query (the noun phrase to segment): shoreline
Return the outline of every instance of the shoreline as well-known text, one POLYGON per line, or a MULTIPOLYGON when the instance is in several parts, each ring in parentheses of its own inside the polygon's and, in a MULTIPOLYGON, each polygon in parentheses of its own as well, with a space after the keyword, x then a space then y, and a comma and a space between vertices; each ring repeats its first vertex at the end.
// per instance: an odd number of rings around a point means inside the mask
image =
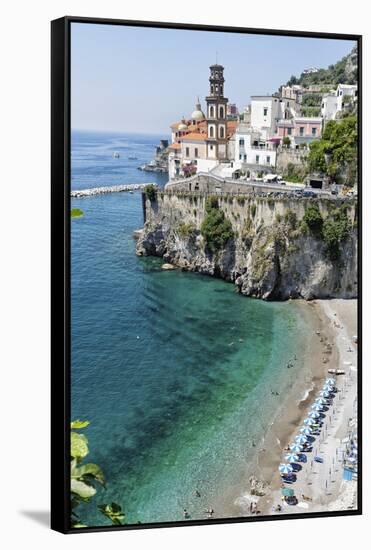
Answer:
POLYGON ((356 400, 356 380, 357 350, 351 336, 356 335, 357 300, 328 299, 308 302, 302 301, 300 307, 306 308, 302 313, 308 317, 308 329, 311 333, 305 352, 305 359, 300 371, 293 369, 296 379, 278 408, 269 429, 257 446, 257 451, 253 460, 249 465, 241 482, 241 491, 239 495, 227 493, 219 504, 217 517, 242 517, 251 516, 250 503, 255 503, 260 516, 268 516, 278 514, 336 510, 350 508, 349 501, 354 509, 356 489, 356 482, 342 482, 342 466, 336 459, 340 454, 341 441, 346 435, 349 418, 354 417, 354 404, 356 400), (308 462, 298 474, 297 481, 292 486, 299 501, 297 506, 284 506, 280 512, 272 511, 278 504, 282 505, 281 496, 281 479, 277 468, 284 459, 284 450, 298 432, 311 405, 332 368, 340 368, 346 370, 346 374, 336 376, 339 392, 336 396, 333 411, 328 411, 326 418, 333 412, 332 422, 324 428, 325 432, 314 442, 316 452, 324 458, 324 464, 313 467, 314 452, 308 454, 308 462), (262 496, 251 494, 252 478, 257 480, 262 496), (327 489, 331 483, 331 491, 327 489), (351 346, 352 352, 347 351, 351 346))

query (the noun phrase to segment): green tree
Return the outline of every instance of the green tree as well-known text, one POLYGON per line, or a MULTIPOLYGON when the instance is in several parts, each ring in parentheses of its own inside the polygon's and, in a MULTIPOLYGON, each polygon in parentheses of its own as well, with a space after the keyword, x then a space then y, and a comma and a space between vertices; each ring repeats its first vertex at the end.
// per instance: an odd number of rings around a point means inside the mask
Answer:
POLYGON ((201 226, 201 233, 205 240, 208 247, 212 252, 216 252, 224 247, 230 238, 234 236, 231 223, 225 216, 224 212, 220 210, 217 197, 212 196, 206 200, 205 208, 206 214, 201 226))
POLYGON ((305 213, 303 217, 303 221, 314 235, 318 237, 322 235, 323 219, 319 209, 318 204, 311 204, 305 209, 305 213))
POLYGON ((324 173, 334 181, 341 182, 344 177, 347 184, 353 185, 357 178, 358 133, 357 128, 357 118, 354 116, 350 116, 340 120, 332 120, 327 123, 324 129, 321 139, 310 144, 310 149, 308 157, 308 166, 310 171, 319 171, 324 173))

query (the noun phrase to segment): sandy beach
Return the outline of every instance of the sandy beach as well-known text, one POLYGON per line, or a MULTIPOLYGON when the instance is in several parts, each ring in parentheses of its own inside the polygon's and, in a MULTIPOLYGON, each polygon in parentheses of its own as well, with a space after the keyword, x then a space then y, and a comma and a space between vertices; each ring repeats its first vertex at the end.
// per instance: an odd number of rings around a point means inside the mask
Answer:
POLYGON ((290 391, 282 403, 263 441, 259 445, 256 456, 256 462, 251 467, 242 485, 244 489, 232 505, 227 506, 222 515, 227 511, 229 516, 242 516, 251 515, 249 503, 254 502, 259 514, 264 515, 357 509, 357 483, 353 481, 343 481, 342 454, 345 448, 345 439, 349 431, 349 422, 357 415, 357 345, 354 341, 354 337, 357 333, 357 300, 349 300, 333 299, 302 302, 303 314, 308 315, 308 329, 312 332, 302 372, 293 371, 294 380, 290 391), (307 462, 301 464, 302 468, 297 474, 297 481, 291 485, 299 502, 294 507, 282 502, 281 495, 282 481, 278 471, 279 464, 285 461, 286 449, 293 441, 325 381, 330 375, 327 369, 342 369, 346 374, 335 376, 338 392, 327 412, 320 435, 315 438, 312 452, 306 453, 307 462), (252 476, 258 482, 255 486, 261 494, 256 495, 251 489, 252 476), (313 460, 314 456, 320 456, 324 463, 318 463, 313 460), (281 511, 276 511, 277 505, 281 505, 281 511))

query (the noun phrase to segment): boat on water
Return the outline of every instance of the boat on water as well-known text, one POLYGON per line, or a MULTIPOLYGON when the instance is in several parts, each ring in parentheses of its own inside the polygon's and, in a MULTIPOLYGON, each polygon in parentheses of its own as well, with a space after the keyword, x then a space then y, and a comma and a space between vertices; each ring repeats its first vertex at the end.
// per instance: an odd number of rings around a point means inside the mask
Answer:
POLYGON ((131 160, 137 160, 137 157, 135 156, 129 156, 128 159, 131 160))
POLYGON ((112 156, 114 157, 112 158, 120 158, 120 153, 116 151, 114 151, 112 156))

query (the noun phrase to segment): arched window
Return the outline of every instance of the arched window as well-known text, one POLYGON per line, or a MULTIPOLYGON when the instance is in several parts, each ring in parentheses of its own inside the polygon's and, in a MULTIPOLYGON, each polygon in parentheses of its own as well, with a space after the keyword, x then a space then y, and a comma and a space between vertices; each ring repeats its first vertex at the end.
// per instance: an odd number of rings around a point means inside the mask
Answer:
POLYGON ((221 126, 219 128, 219 134, 220 138, 224 138, 224 128, 225 127, 221 126))
POLYGON ((219 118, 224 118, 224 108, 225 107, 221 106, 219 108, 219 118))
POLYGON ((210 106, 210 117, 213 118, 214 118, 214 106, 210 106))
POLYGON ((210 126, 209 131, 209 137, 214 137, 214 127, 212 126, 210 126))

